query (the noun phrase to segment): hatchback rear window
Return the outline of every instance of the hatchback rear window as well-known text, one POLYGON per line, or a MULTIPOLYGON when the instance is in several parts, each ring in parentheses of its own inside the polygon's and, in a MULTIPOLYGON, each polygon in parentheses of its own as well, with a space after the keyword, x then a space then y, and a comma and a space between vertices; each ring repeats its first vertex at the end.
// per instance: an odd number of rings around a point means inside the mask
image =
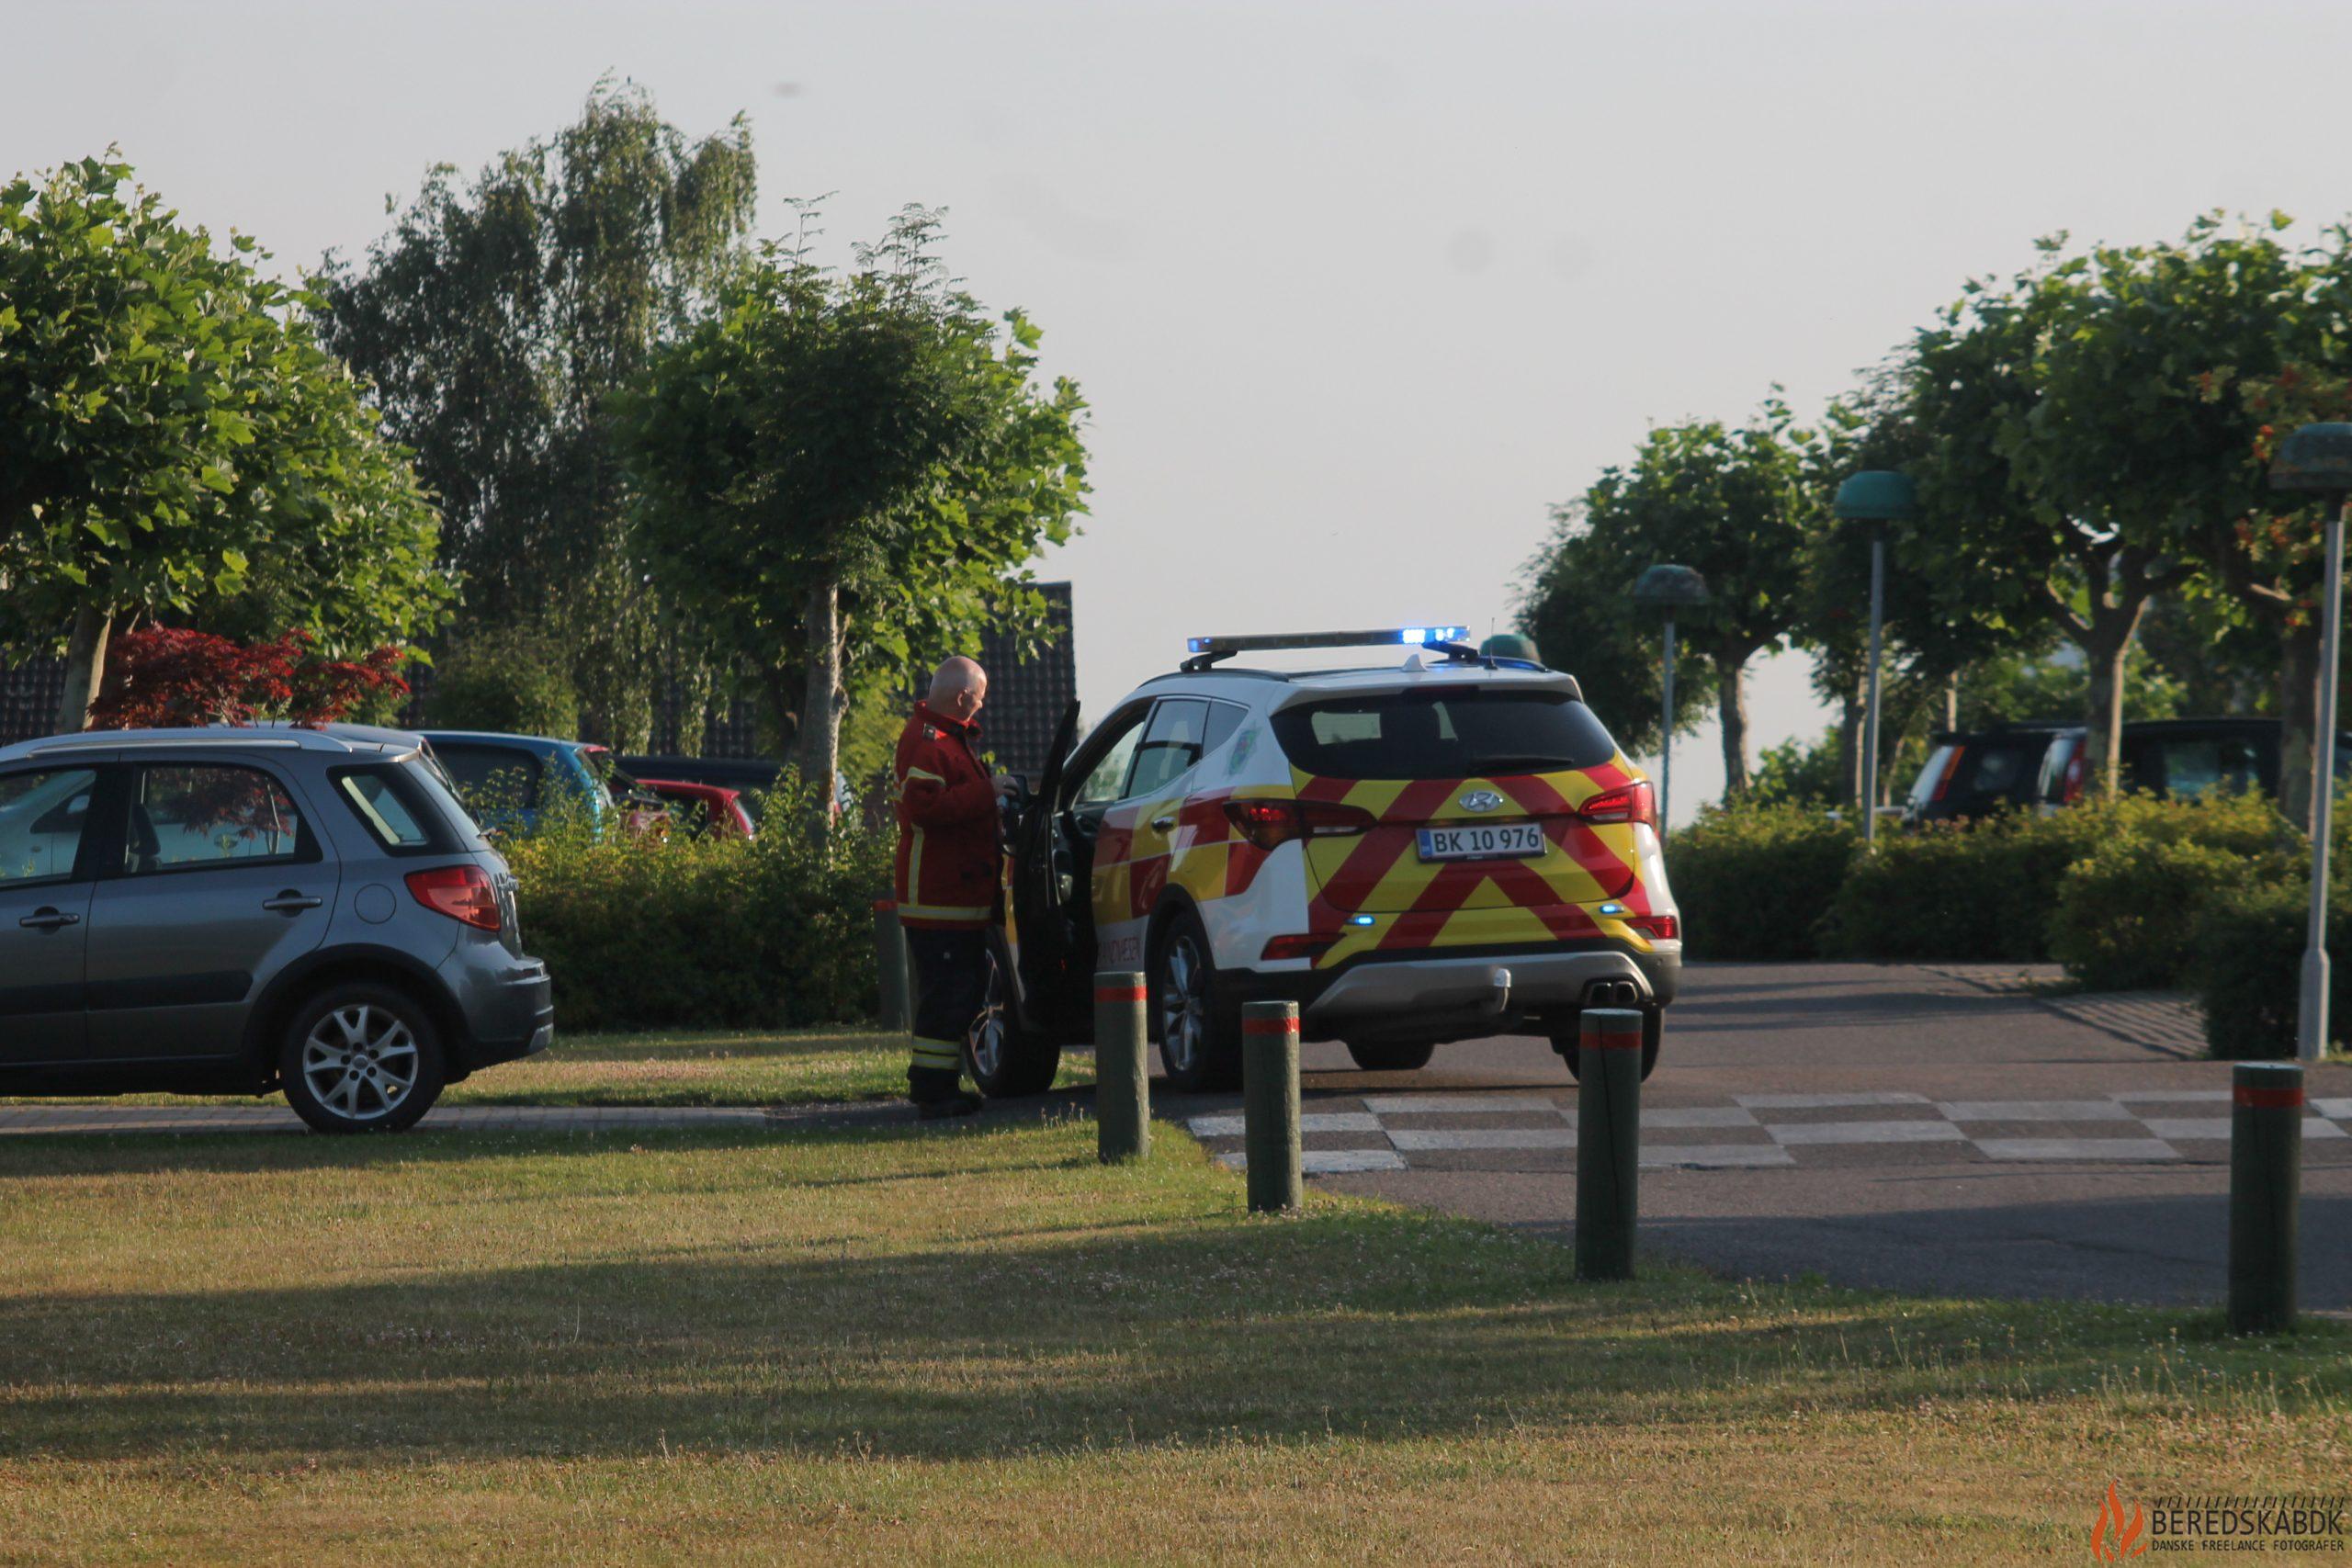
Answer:
POLYGON ((1271 722, 1283 750, 1299 769, 1322 776, 1356 779, 1461 778, 1582 769, 1608 762, 1616 753, 1616 745, 1589 706, 1560 693, 1457 688, 1450 691, 1409 691, 1335 699, 1283 709, 1271 722))

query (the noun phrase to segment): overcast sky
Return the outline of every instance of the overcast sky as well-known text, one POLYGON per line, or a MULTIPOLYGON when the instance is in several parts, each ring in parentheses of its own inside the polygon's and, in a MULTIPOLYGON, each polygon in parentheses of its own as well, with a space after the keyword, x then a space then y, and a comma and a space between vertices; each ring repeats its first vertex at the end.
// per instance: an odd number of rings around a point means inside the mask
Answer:
MULTIPOLYGON (((1081 693, 1095 716, 1200 632, 1452 621, 1503 626, 1552 503, 1575 496, 1659 421, 1746 414, 1777 380, 1808 412, 1899 342, 1970 275, 2024 265, 2040 233, 2125 241, 2169 237, 2211 207, 2335 220, 2352 211, 2351 5, 1858 5, 1363 6, 898 5, 163 4, 4 0, 11 55, 0 103, 0 164, 30 171, 116 144, 192 220, 256 234, 288 268, 365 247, 435 161, 467 168, 568 122, 600 73, 634 78, 690 134, 749 114, 761 165, 763 232, 783 231, 785 197, 837 192, 828 230, 837 256, 910 200, 949 209, 947 259, 986 302, 1026 307, 1045 328, 1048 367, 1078 377, 1093 404, 1094 511, 1085 537, 1038 568, 1075 582, 1081 693)), ((1821 728, 1802 658, 1781 658, 1753 678, 1756 744, 1821 728)), ((1676 817, 1721 790, 1712 732, 1679 756, 1676 817)))

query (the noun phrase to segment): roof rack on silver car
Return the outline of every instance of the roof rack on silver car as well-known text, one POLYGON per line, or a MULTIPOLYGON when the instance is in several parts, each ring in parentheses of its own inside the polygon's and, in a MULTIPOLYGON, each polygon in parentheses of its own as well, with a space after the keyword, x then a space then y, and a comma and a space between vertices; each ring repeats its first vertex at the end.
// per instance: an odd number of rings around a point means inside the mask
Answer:
POLYGON ((37 757, 87 750, 118 750, 198 746, 327 751, 349 754, 356 750, 347 740, 324 729, 295 727, 240 727, 220 726, 153 729, 97 730, 53 736, 0 750, 0 760, 11 756, 37 757))

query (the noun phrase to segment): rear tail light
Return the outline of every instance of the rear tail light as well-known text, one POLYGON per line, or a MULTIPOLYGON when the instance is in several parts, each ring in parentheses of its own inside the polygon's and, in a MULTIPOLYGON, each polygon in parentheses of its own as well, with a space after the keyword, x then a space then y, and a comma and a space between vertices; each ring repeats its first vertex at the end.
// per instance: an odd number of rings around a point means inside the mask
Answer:
POLYGON ((1317 958, 1336 943, 1336 937, 1304 933, 1272 936, 1265 943, 1261 954, 1262 961, 1317 958))
POLYGON ((2085 751, 2079 745, 2068 758, 2064 773, 2061 797, 2062 804, 2076 804, 2082 795, 2086 774, 2085 751))
POLYGON ((1635 781, 1631 784, 1604 792, 1590 798, 1578 809, 1578 815, 1587 822, 1646 824, 1655 829, 1657 826, 1653 786, 1646 781, 1635 781))
POLYGON ((1958 773, 1960 765, 1966 750, 1965 746, 1954 745, 1950 749, 1939 775, 1932 792, 1931 801, 1941 802, 1958 773))
POLYGON ((1376 818, 1363 808, 1328 802, 1254 798, 1227 800, 1223 810, 1243 838, 1260 849, 1269 851, 1292 839, 1359 834, 1376 825, 1376 818))
POLYGON ((1628 917, 1625 922, 1627 926, 1653 941, 1679 941, 1679 918, 1670 914, 1645 914, 1628 917))
POLYGON ((488 874, 476 865, 462 864, 410 873, 404 880, 415 899, 425 908, 481 930, 495 932, 502 929, 503 921, 495 887, 488 874))

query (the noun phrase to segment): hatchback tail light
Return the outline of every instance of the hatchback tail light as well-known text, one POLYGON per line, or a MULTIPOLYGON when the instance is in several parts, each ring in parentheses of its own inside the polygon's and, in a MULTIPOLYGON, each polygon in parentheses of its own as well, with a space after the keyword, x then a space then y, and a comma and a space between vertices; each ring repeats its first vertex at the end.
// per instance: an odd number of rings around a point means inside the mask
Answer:
POLYGON ((1317 958, 1337 943, 1337 937, 1301 933, 1275 935, 1267 941, 1261 952, 1261 961, 1272 961, 1317 958))
POLYGON ((1670 914, 1645 914, 1628 917, 1625 922, 1627 926, 1653 941, 1679 941, 1679 918, 1670 914))
POLYGON ((1646 824, 1656 829, 1657 824, 1653 786, 1646 781, 1636 781, 1627 785, 1606 791, 1589 799, 1578 809, 1578 815, 1587 822, 1646 824))
POLYGON ((1949 750, 1930 798, 1937 802, 1942 801, 1959 772, 1961 762, 1966 752, 1966 747, 1953 744, 1949 750))
POLYGON ((1376 825, 1376 818, 1367 810, 1337 803, 1261 798, 1228 799, 1224 805, 1225 813, 1243 838, 1259 849, 1269 851, 1293 839, 1360 834, 1376 825))
POLYGON ((495 888, 488 874, 475 864, 461 864, 410 873, 404 880, 415 899, 428 908, 478 929, 494 932, 501 931, 503 920, 495 888))

